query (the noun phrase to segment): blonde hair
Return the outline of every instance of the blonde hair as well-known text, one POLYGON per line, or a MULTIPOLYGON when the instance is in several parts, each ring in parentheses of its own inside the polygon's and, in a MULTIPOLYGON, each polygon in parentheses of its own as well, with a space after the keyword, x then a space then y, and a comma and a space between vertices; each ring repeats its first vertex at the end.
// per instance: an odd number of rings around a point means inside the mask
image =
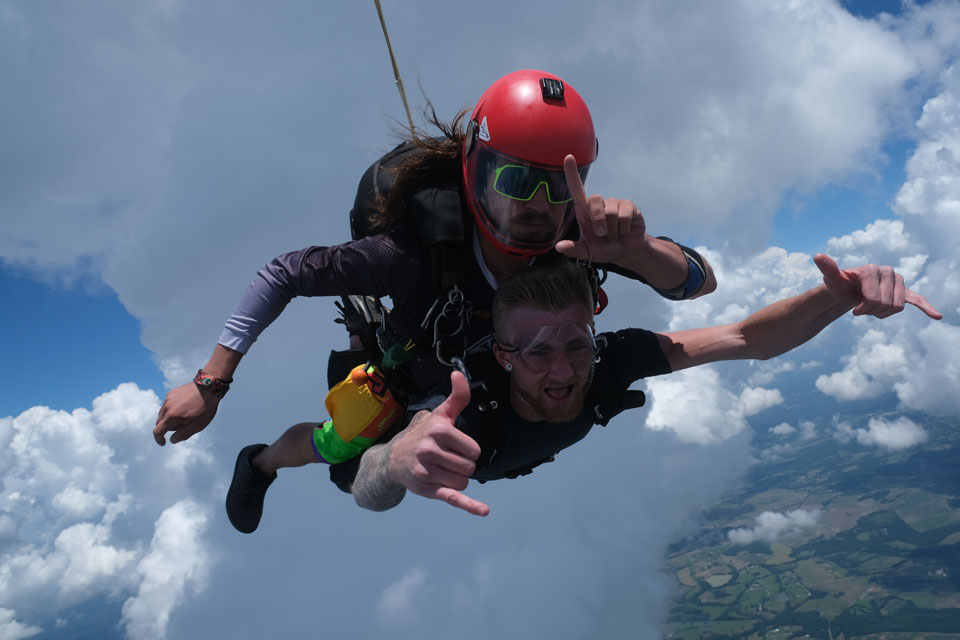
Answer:
POLYGON ((572 306, 583 305, 593 310, 593 296, 589 272, 587 268, 563 257, 545 264, 538 263, 524 269, 508 280, 499 285, 494 299, 492 312, 495 338, 499 341, 505 340, 506 322, 507 317, 514 309, 521 308, 558 312, 572 306))

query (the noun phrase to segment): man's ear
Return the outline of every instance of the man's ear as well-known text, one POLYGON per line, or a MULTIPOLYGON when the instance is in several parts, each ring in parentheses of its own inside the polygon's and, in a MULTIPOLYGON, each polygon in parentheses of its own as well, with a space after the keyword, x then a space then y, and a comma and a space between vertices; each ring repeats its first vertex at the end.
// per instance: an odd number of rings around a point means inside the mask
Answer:
POLYGON ((498 344, 494 344, 493 349, 493 353, 496 359, 501 366, 506 369, 509 362, 509 355, 507 351, 502 350, 498 344))

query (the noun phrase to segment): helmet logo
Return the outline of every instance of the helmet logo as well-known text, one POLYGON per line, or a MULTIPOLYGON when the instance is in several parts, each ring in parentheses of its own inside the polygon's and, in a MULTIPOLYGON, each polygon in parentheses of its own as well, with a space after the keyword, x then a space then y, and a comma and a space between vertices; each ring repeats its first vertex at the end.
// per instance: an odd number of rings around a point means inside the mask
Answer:
POLYGON ((490 141, 490 136, 488 128, 486 115, 484 116, 480 124, 478 136, 480 140, 488 142, 490 141))

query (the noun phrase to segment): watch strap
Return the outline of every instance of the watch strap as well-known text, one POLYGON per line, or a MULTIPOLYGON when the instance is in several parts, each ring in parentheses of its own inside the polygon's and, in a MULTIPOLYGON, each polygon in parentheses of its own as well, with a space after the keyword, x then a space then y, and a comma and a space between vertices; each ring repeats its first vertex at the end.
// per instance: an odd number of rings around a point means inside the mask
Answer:
POLYGON ((208 391, 216 397, 222 399, 228 391, 233 380, 232 379, 226 380, 218 378, 200 369, 197 373, 193 381, 198 386, 202 389, 208 391))

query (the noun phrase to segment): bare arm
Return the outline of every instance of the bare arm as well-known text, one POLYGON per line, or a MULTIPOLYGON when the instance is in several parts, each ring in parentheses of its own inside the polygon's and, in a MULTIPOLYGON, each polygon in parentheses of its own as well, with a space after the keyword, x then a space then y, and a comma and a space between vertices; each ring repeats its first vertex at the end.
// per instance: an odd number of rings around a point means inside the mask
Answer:
POLYGON ((708 328, 658 334, 661 346, 674 371, 716 361, 740 359, 768 359, 793 349, 814 337, 827 326, 851 309, 858 315, 873 315, 882 319, 902 310, 905 304, 913 304, 934 320, 942 317, 925 298, 905 288, 902 277, 891 268, 871 265, 840 271, 833 260, 819 253, 814 259, 824 276, 824 284, 797 296, 776 302, 756 312, 741 322, 708 328))
POLYGON ((658 334, 661 346, 674 371, 717 361, 741 359, 767 359, 786 352, 806 342, 835 320, 851 309, 855 305, 839 302, 830 295, 824 285, 798 296, 780 301, 760 310, 741 322, 706 328, 658 334))

